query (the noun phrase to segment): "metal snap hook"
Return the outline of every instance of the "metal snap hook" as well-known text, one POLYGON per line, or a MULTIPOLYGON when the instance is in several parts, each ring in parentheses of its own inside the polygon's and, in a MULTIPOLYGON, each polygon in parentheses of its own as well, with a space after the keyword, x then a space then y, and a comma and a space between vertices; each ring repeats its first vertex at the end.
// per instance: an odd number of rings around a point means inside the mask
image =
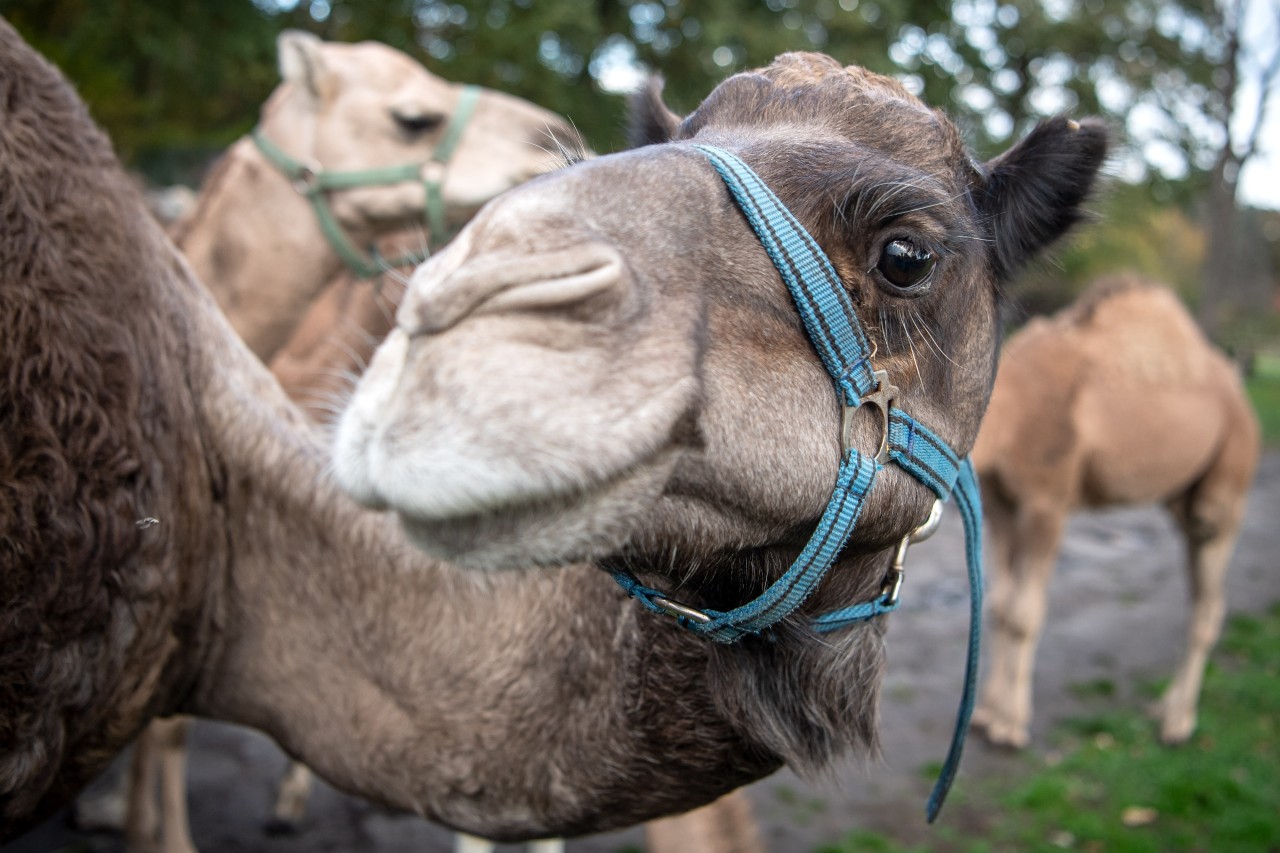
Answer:
POLYGON ((662 609, 666 615, 678 618, 683 617, 702 624, 710 622, 712 617, 705 613, 676 601, 660 596, 651 596, 650 601, 662 609))
POLYGON ((939 527, 943 513, 943 504, 941 500, 935 499, 926 520, 901 539, 895 549, 893 559, 882 588, 883 604, 890 607, 897 603, 903 580, 907 550, 912 543, 926 540, 934 534, 939 527))
POLYGON ((292 184, 296 192, 302 195, 310 195, 317 185, 320 169, 319 164, 299 163, 294 171, 292 178, 292 184))

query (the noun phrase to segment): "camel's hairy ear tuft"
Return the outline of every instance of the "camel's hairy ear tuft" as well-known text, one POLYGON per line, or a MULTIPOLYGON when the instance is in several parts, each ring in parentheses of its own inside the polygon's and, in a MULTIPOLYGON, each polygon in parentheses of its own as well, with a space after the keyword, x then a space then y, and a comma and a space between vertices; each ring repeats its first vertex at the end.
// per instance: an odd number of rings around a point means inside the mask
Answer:
POLYGON ((682 119, 667 107, 662 98, 664 82, 660 75, 652 75, 640 90, 630 96, 628 109, 627 139, 629 148, 637 148, 647 145, 664 143, 672 139, 682 119))
POLYGON ((978 205, 988 220, 995 243, 997 272, 1001 279, 1008 279, 1025 263, 1064 234, 1085 216, 1083 205, 1092 195, 1108 150, 1108 129, 1102 121, 1093 118, 1076 122, 1061 116, 1043 121, 1023 139, 1007 151, 987 163, 985 185, 975 193, 978 205))
POLYGON ((329 96, 333 87, 333 80, 322 56, 324 42, 315 35, 301 30, 289 29, 281 32, 277 38, 277 49, 279 70, 283 80, 296 86, 318 100, 323 100, 329 96))

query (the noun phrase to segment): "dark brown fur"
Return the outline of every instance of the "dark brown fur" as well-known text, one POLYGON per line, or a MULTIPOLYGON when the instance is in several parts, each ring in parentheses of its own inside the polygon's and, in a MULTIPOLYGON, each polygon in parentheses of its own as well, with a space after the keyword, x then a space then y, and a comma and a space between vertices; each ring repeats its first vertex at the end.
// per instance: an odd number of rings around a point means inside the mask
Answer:
POLYGON ((186 384, 179 364, 164 354, 179 348, 184 319, 155 304, 148 279, 161 257, 139 195, 119 169, 108 141, 90 122, 84 107, 52 68, 29 50, 6 24, 0 23, 0 357, 5 383, 0 413, 0 587, 0 707, 0 816, 5 824, 41 816, 40 804, 66 797, 138 730, 143 718, 186 686, 166 669, 177 643, 198 641, 209 626, 198 619, 185 620, 195 579, 177 572, 196 553, 220 550, 174 511, 208 488, 206 472, 191 464, 202 456, 190 401, 174 394, 186 384), (142 531, 137 523, 152 516, 161 522, 142 531), (101 711, 106 706, 124 707, 125 713, 101 711))

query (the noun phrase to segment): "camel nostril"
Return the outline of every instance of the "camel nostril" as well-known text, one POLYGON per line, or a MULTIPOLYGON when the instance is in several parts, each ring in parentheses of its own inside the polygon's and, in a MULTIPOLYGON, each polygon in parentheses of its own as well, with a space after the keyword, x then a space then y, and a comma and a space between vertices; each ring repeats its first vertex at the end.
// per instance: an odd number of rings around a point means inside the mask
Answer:
POLYGON ((619 294, 625 278, 623 257, 613 247, 600 243, 582 243, 563 249, 531 253, 500 252, 460 266, 441 275, 415 277, 401 310, 401 326, 412 335, 437 334, 456 325, 468 316, 560 309, 589 314, 597 307, 603 308, 614 303, 609 294, 619 294))
POLYGON ((576 306, 613 289, 621 279, 622 267, 620 259, 612 259, 580 271, 540 278, 502 290, 484 303, 478 310, 485 313, 543 310, 552 308, 576 306))

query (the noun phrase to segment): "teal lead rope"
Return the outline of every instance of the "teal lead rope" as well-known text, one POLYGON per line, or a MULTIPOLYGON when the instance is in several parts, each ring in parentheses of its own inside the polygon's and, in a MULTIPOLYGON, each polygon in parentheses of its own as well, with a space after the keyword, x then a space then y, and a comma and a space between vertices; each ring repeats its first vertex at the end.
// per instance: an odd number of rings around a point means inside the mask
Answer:
MULTIPOLYGON (((881 410, 885 431, 881 452, 869 458, 850 445, 843 429, 840 468, 830 501, 810 541, 786 573, 755 600, 729 611, 697 610, 674 601, 622 571, 613 572, 619 585, 651 612, 675 616, 681 626, 718 642, 733 642, 749 634, 757 634, 790 615, 820 583, 849 540, 882 463, 893 462, 920 480, 942 501, 954 495, 964 524, 971 603, 969 641, 964 685, 951 745, 927 804, 927 820, 934 821, 957 772, 974 703, 982 610, 981 507, 977 482, 967 458, 964 462, 934 433, 892 404, 896 394, 885 373, 873 370, 870 347, 839 277, 824 251, 754 171, 735 155, 713 146, 694 145, 711 162, 752 227, 792 295, 811 340, 835 384, 847 412, 869 403, 881 410)), ((814 617, 810 627, 819 632, 833 631, 891 612, 898 606, 897 588, 886 587, 877 598, 814 617)))

